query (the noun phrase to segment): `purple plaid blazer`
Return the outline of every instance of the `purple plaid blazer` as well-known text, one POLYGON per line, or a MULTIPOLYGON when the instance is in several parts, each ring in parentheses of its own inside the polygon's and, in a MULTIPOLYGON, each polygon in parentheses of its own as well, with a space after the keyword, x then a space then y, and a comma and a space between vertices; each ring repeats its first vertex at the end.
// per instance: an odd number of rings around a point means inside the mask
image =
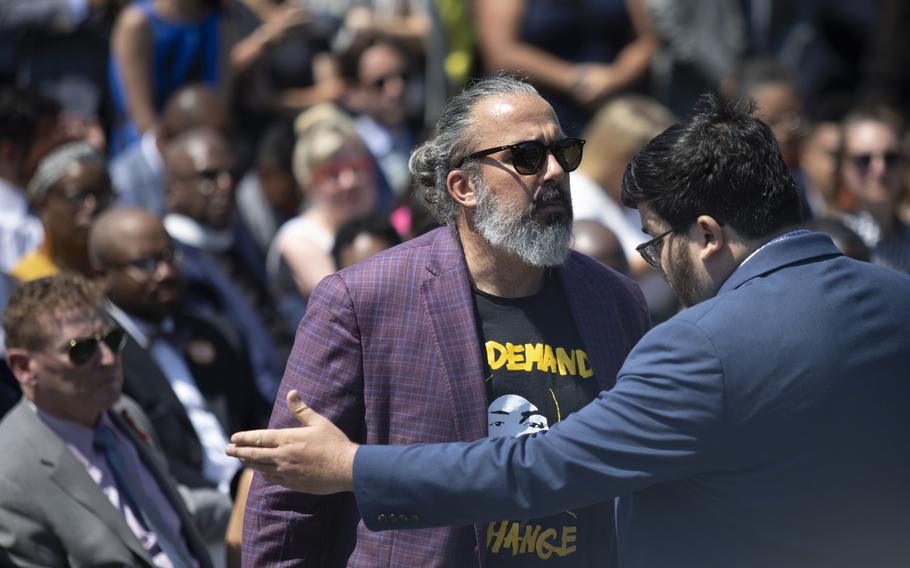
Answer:
MULTIPOLYGON (((270 428, 294 427, 299 424, 286 408, 285 395, 292 387, 301 391, 304 399, 358 442, 372 444, 402 444, 467 441, 487 436, 487 406, 482 355, 467 268, 455 230, 445 226, 324 279, 310 297, 307 313, 300 324, 271 418, 270 428)), ((485 526, 372 532, 363 525, 352 493, 318 497, 286 490, 255 476, 247 503, 243 531, 243 566, 464 567, 481 565, 485 526)), ((567 301, 601 388, 610 389, 625 357, 649 326, 645 302, 635 283, 583 255, 572 253, 560 270, 567 301)))

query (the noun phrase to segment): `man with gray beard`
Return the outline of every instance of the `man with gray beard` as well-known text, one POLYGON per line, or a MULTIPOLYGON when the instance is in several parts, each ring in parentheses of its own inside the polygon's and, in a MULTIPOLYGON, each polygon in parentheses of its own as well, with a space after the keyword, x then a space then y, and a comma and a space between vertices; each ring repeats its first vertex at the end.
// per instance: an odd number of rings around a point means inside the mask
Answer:
MULTIPOLYGON (((487 436, 518 436, 546 429, 612 387, 623 359, 648 327, 647 309, 633 281, 570 249, 572 214, 568 174, 580 164, 584 141, 565 137, 550 105, 528 83, 502 76, 479 81, 451 100, 437 125, 437 135, 415 151, 409 165, 443 227, 325 278, 311 296, 274 408, 270 428, 284 428, 299 424, 284 402, 289 391, 298 390, 311 406, 359 442, 373 444, 470 441, 487 436)), ((293 492, 256 475, 247 504, 243 540, 245 566, 480 566, 576 566, 614 565, 613 506, 609 503, 563 511, 542 519, 502 520, 480 525, 382 534, 366 530, 351 494, 320 497, 293 492)), ((394 524, 408 520, 392 514, 382 520, 394 524)))

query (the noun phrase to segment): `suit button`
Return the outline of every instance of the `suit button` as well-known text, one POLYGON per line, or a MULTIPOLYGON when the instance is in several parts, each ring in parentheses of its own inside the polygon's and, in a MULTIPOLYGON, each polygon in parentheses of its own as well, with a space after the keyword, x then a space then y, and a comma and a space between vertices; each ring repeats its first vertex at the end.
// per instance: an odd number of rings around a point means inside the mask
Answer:
POLYGON ((388 518, 387 520, 387 515, 383 514, 379 514, 377 518, 378 522, 383 524, 387 524, 388 518))
POLYGON ((419 515, 415 514, 412 514, 409 518, 408 520, 413 523, 415 523, 419 522, 420 518, 419 515))
POLYGON ((395 525, 393 524, 397 524, 399 520, 399 516, 395 514, 389 514, 389 523, 395 525))

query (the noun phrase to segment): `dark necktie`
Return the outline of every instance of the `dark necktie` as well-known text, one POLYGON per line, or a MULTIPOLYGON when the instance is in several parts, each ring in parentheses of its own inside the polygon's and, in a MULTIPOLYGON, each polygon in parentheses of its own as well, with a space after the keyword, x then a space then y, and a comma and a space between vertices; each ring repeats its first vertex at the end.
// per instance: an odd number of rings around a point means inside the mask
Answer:
POLYGON ((184 551, 175 528, 168 525, 161 513, 146 493, 139 478, 128 464, 118 446, 115 434, 109 427, 101 425, 96 428, 93 443, 95 449, 104 455, 113 474, 120 495, 140 517, 146 528, 156 534, 158 546, 168 557, 175 568, 188 567, 196 565, 184 551))

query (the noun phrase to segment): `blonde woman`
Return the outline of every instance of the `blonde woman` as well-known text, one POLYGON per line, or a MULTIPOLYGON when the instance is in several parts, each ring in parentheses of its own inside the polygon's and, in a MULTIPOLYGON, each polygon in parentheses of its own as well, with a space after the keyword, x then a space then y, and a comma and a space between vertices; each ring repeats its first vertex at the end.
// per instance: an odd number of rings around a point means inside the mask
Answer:
POLYGON ((377 204, 376 165, 348 116, 331 104, 317 106, 301 114, 297 121, 298 139, 294 150, 293 167, 295 178, 305 194, 306 208, 302 214, 286 222, 276 234, 268 254, 268 270, 274 291, 284 314, 296 322, 303 313, 305 301, 320 280, 335 271, 331 251, 338 228, 347 221, 373 212, 377 204))

